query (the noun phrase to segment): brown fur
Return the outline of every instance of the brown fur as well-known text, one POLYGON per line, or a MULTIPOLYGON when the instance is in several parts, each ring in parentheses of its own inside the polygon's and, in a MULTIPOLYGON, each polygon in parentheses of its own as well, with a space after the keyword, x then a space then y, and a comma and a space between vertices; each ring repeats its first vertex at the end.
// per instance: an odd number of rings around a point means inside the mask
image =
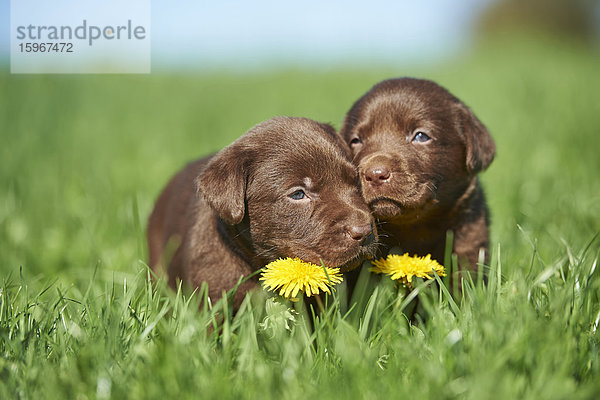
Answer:
POLYGON ((340 133, 353 152, 354 162, 359 168, 363 195, 380 224, 381 241, 386 248, 400 247, 402 251, 423 256, 429 253, 440 262, 444 262, 446 234, 449 230, 454 232, 453 251, 458 257, 460 269, 476 270, 480 249, 485 252, 485 262, 488 262, 489 232, 489 218, 484 194, 476 175, 492 162, 495 152, 495 145, 487 130, 467 106, 439 85, 427 80, 403 78, 384 81, 376 85, 354 104, 347 115, 340 133), (420 131, 430 139, 421 142, 415 137, 420 131))
MULTIPOLYGON (((158 199, 148 222, 148 237, 151 268, 156 269, 163 263, 168 265, 169 284, 174 287, 179 279, 197 287, 207 281, 212 302, 218 300, 224 291, 232 289, 241 277, 248 275, 279 257, 298 257, 306 261, 349 270, 356 267, 364 256, 373 254, 377 239, 373 218, 357 187, 358 173, 349 160, 346 146, 331 126, 300 118, 279 117, 261 123, 216 155, 190 163, 170 181, 158 199), (301 189, 307 196, 302 199, 291 199, 291 195, 301 189)), ((239 286, 233 302, 237 309, 247 290, 256 286, 257 277, 239 286)))

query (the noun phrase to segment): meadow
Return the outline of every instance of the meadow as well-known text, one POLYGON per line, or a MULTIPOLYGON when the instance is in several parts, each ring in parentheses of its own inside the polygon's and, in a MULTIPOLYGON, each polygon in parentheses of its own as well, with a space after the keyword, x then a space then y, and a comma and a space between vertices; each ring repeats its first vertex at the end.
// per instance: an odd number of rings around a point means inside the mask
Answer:
POLYGON ((219 398, 340 398, 583 399, 600 397, 600 272, 597 265, 600 252, 600 53, 564 40, 522 37, 486 42, 475 51, 442 65, 423 67, 362 67, 312 71, 287 69, 248 72, 156 73, 141 76, 123 75, 0 75, 0 398, 101 398, 219 398), (145 224, 155 198, 169 177, 189 160, 221 149, 258 122, 276 115, 304 116, 339 126, 352 103, 379 80, 398 76, 414 76, 437 80, 471 107, 489 129, 497 143, 497 157, 482 177, 492 215, 492 254, 487 287, 478 282, 468 285, 463 298, 451 299, 443 289, 421 285, 416 293, 427 317, 410 322, 405 315, 413 300, 388 280, 364 274, 356 298, 348 299, 342 286, 312 330, 306 325, 307 310, 259 292, 250 297, 234 317, 223 303, 197 310, 204 293, 172 292, 161 282, 152 286, 146 266, 145 224))

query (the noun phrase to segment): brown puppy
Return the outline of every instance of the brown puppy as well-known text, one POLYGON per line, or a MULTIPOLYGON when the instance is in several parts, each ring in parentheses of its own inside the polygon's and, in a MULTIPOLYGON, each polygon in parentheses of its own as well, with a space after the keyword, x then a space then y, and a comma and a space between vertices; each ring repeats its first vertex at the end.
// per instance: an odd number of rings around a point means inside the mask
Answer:
MULTIPOLYGON (((207 281, 211 300, 215 301, 236 285, 240 277, 248 275, 279 257, 298 257, 309 262, 349 270, 358 266, 363 256, 373 255, 377 244, 373 218, 357 187, 358 173, 349 160, 346 146, 331 126, 301 118, 278 117, 259 124, 218 154, 189 164, 170 181, 158 199, 148 222, 149 264, 155 270, 163 261, 168 267, 169 284, 174 287, 178 279, 188 282, 195 288, 207 281)), ((246 291, 256 286, 257 277, 239 286, 234 299, 234 308, 239 307, 246 291)))
POLYGON ((480 251, 485 251, 484 261, 488 262, 489 230, 488 209, 477 175, 492 162, 495 152, 495 144, 487 130, 470 109, 445 89, 431 81, 407 78, 382 81, 376 85, 354 104, 347 115, 340 133, 352 150, 355 164, 359 166, 362 192, 374 215, 381 221, 380 232, 384 248, 400 247, 402 251, 423 256, 429 254, 443 264, 447 231, 454 232, 453 251, 458 257, 460 269, 476 270, 480 251))

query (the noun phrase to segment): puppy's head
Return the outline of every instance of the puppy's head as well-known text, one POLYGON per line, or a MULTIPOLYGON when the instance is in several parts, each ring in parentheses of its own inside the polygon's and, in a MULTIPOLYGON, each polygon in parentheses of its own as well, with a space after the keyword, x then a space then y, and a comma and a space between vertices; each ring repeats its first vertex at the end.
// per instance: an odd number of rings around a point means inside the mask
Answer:
POLYGON ((424 219, 454 204, 465 191, 476 174, 486 168, 494 157, 495 145, 487 130, 468 107, 442 87, 430 81, 407 78, 386 80, 376 85, 353 105, 346 117, 340 133, 351 149, 355 162, 359 167, 363 196, 377 218, 408 222, 424 219))
POLYGON ((369 209, 359 193, 357 168, 350 162, 345 144, 331 126, 302 118, 278 117, 259 124, 215 157, 197 180, 199 192, 219 216, 229 224, 239 224, 247 217, 254 253, 267 262, 283 257, 298 257, 306 261, 333 267, 349 270, 357 266, 364 256, 371 256, 375 250, 377 236, 369 209))

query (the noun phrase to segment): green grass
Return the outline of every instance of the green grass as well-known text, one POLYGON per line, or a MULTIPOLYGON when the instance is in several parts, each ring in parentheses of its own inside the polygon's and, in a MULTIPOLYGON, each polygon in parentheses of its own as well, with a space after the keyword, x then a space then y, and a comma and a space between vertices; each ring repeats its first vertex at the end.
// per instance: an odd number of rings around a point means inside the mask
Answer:
POLYGON ((598 271, 600 219, 600 56, 570 43, 522 38, 517 42, 489 42, 470 57, 438 67, 317 72, 281 71, 250 74, 115 76, 0 76, 0 398, 344 398, 481 398, 582 399, 600 396, 600 280, 598 271), (420 287, 418 296, 428 316, 425 322, 409 323, 403 313, 413 304, 388 281, 364 275, 365 292, 351 307, 342 287, 328 312, 317 320, 314 331, 306 326, 306 310, 255 294, 233 318, 224 303, 198 312, 203 293, 192 296, 149 285, 146 267, 145 222, 157 193, 172 174, 187 161, 224 147, 256 123, 275 115, 305 116, 339 125, 353 101, 380 79, 405 74, 437 80, 470 105, 492 132, 498 147, 497 159, 482 177, 492 212, 492 258, 489 285, 468 287, 457 308, 447 296, 430 287, 420 287))

